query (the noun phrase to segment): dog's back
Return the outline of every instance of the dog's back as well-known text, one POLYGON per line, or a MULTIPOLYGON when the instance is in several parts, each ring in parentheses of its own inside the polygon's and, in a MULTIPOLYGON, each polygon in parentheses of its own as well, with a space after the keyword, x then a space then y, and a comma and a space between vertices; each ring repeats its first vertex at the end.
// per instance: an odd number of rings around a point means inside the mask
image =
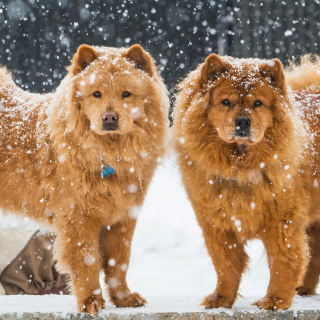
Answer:
POLYGON ((289 65, 285 70, 286 83, 292 90, 297 91, 301 91, 307 88, 313 88, 320 87, 320 57, 313 55, 306 55, 302 56, 299 63, 292 61, 289 65))
POLYGON ((302 56, 299 63, 293 61, 285 70, 286 85, 292 90, 296 101, 296 105, 301 111, 306 120, 311 126, 318 125, 318 110, 320 106, 320 57, 313 55, 302 56))
POLYGON ((296 101, 296 105, 302 113, 308 123, 312 126, 317 125, 319 116, 320 98, 320 57, 313 55, 302 56, 299 63, 293 61, 285 70, 285 77, 286 85, 291 89, 296 101))
POLYGON ((319 219, 318 211, 320 206, 320 201, 318 196, 319 192, 320 174, 320 91, 320 57, 313 55, 306 55, 301 58, 299 63, 291 62, 289 66, 285 71, 286 82, 287 86, 291 88, 293 97, 295 101, 295 105, 299 110, 302 117, 309 132, 310 147, 312 148, 312 171, 313 175, 311 183, 312 186, 311 191, 311 207, 310 214, 313 219, 319 219))
POLYGON ((26 211, 25 201, 27 193, 33 192, 40 187, 36 185, 37 169, 41 157, 43 146, 40 149, 40 142, 46 139, 46 130, 45 125, 46 115, 45 111, 46 105, 51 99, 51 94, 46 94, 42 95, 29 93, 16 86, 12 79, 10 72, 5 68, 0 68, 0 172, 1 176, 0 183, 0 205, 2 209, 19 212, 26 211), (25 188, 25 181, 28 181, 28 188, 25 188))

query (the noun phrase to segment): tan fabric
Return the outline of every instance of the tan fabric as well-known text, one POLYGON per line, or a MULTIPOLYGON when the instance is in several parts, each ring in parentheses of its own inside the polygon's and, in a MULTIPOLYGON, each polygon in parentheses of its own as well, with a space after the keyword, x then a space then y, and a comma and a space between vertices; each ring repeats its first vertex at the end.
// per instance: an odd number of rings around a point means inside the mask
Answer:
MULTIPOLYGON (((11 263, 13 259, 17 256, 26 245, 31 237, 36 231, 30 231, 22 229, 0 229, 0 275, 5 268, 5 267, 11 263)), ((0 295, 4 295, 5 291, 3 287, 0 282, 0 295)))
POLYGON ((35 232, 35 230, 29 231, 21 229, 0 229, 0 274, 4 270, 6 266, 10 264, 12 261, 21 251, 26 245, 31 237, 35 232))
POLYGON ((54 240, 54 236, 49 233, 43 234, 37 231, 22 250, 16 257, 3 271, 0 276, 0 282, 5 290, 6 294, 40 294, 57 293, 66 294, 66 287, 69 280, 68 275, 60 275, 55 268, 55 263, 53 259, 52 248, 54 240))

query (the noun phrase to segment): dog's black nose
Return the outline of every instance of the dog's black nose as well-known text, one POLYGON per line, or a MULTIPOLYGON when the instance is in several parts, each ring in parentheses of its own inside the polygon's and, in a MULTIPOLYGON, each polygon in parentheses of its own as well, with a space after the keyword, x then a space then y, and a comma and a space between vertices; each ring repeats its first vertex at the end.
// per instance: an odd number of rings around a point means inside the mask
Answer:
POLYGON ((118 122, 119 117, 117 113, 113 111, 107 111, 103 113, 102 118, 103 122, 106 123, 114 123, 118 122))
POLYGON ((104 130, 109 131, 117 130, 118 129, 118 125, 119 115, 114 111, 105 111, 102 116, 103 128, 104 130))
POLYGON ((237 117, 235 120, 235 136, 244 137, 250 136, 250 132, 251 120, 247 117, 237 117))

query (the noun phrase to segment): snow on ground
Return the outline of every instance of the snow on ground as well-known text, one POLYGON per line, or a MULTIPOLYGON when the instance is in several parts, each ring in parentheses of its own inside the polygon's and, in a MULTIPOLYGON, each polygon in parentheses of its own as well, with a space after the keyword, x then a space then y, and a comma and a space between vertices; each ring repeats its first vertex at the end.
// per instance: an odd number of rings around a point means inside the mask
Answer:
MULTIPOLYGON (((217 314, 223 312, 231 315, 235 312, 263 313, 263 310, 259 310, 250 304, 257 298, 252 296, 237 300, 233 309, 226 309, 222 308, 211 310, 207 310, 197 304, 201 296, 190 296, 186 295, 178 296, 165 295, 165 296, 150 295, 146 306, 139 308, 117 308, 109 303, 107 303, 106 308, 100 311, 99 315, 117 314, 118 315, 144 313, 171 313, 175 312, 179 313, 202 312, 217 314)), ((52 295, 46 296, 35 296, 25 295, 23 296, 0 296, 0 316, 7 313, 11 313, 15 312, 20 313, 24 312, 33 313, 37 312, 44 313, 64 314, 77 313, 76 304, 76 300, 74 296, 56 296, 52 295)), ((317 296, 308 298, 295 297, 293 305, 290 310, 295 312, 305 310, 319 310, 320 297, 317 296)))
MULTIPOLYGON (((182 184, 178 169, 173 156, 168 156, 158 168, 149 189, 139 217, 132 247, 132 253, 128 276, 128 283, 131 290, 139 292, 148 300, 149 304, 141 310, 134 311, 130 309, 130 312, 172 312, 205 311, 199 305, 204 296, 213 292, 217 279, 213 266, 205 248, 203 239, 192 208, 182 184)), ((266 292, 269 279, 269 273, 262 243, 257 240, 249 243, 247 249, 250 259, 249 269, 243 276, 239 292, 242 297, 239 297, 235 305, 235 311, 253 311, 257 309, 250 304, 263 297, 266 292)), ((41 297, 37 296, 1 296, 0 301, 0 313, 21 311, 30 312, 40 311, 45 312, 76 312, 76 303, 74 297, 58 296, 41 297)), ((309 298, 294 297, 293 310, 304 309, 314 310, 320 307, 320 296, 309 298)), ((6 217, 1 220, 1 227, 18 227, 36 228, 28 221, 22 221, 12 217, 6 217)), ((127 313, 128 309, 121 311, 108 304, 106 312, 127 313)))

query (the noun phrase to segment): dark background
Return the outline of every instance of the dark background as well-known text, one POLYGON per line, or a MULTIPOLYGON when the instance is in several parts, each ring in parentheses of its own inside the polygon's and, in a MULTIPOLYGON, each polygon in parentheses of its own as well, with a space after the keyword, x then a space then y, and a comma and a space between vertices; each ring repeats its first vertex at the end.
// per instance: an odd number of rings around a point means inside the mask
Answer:
POLYGON ((320 36, 320 0, 254 0, 250 1, 238 0, 197 1, 175 0, 141 1, 91 0, 0 0, 0 64, 5 65, 12 70, 17 83, 26 89, 35 92, 48 92, 54 90, 66 73, 65 68, 80 44, 111 46, 121 47, 139 43, 153 55, 171 92, 180 78, 204 61, 205 57, 212 52, 240 57, 279 58, 284 64, 291 58, 310 52, 315 53, 320 51, 318 40, 320 36))

